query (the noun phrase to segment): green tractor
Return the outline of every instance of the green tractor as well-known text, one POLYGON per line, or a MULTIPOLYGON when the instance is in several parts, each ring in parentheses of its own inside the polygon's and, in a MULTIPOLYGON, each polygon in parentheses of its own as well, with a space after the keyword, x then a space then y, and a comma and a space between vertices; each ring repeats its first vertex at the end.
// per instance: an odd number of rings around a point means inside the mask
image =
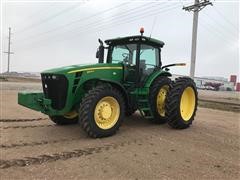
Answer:
POLYGON ((55 123, 59 125, 63 125, 79 123, 83 129, 89 136, 94 138, 110 136, 116 133, 120 126, 125 116, 129 116, 138 110, 143 117, 148 119, 154 123, 168 123, 172 128, 181 129, 187 128, 191 125, 195 115, 197 107, 197 91, 194 81, 188 77, 180 77, 173 81, 168 77, 171 77, 168 67, 173 66, 181 66, 186 64, 181 63, 162 66, 161 55, 161 49, 164 45, 163 42, 153 38, 143 36, 143 29, 141 29, 141 35, 112 39, 106 40, 105 44, 99 39, 100 44, 96 54, 98 60, 98 64, 86 65, 75 65, 59 68, 47 70, 41 73, 43 92, 20 92, 18 95, 18 103, 26 107, 46 114, 55 123), (104 51, 107 51, 107 55, 104 59, 104 51))

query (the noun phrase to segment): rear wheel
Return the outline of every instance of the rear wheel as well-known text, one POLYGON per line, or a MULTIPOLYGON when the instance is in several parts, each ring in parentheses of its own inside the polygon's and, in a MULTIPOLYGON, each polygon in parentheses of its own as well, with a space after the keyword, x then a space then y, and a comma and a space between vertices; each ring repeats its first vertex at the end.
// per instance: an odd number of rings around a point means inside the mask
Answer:
POLYGON ((55 124, 60 125, 65 125, 74 124, 78 123, 78 116, 77 112, 73 111, 68 113, 64 116, 49 116, 49 117, 55 124))
POLYGON ((101 85, 89 91, 83 99, 79 109, 79 121, 81 121, 81 125, 84 130, 91 137, 97 138, 98 137, 104 137, 112 135, 116 133, 120 126, 122 121, 125 114, 125 106, 124 99, 121 94, 121 92, 114 88, 110 86, 101 85))
POLYGON ((150 94, 149 99, 150 105, 154 118, 150 119, 152 122, 162 124, 167 122, 167 119, 165 105, 166 98, 170 88, 172 82, 171 81, 168 77, 162 76, 160 77, 158 77, 153 83, 150 89, 150 94))
POLYGON ((178 129, 184 129, 189 127, 192 123, 194 119, 195 113, 196 115, 198 97, 197 96, 197 91, 196 86, 194 82, 191 78, 186 77, 182 77, 177 79, 176 80, 173 84, 173 86, 171 89, 167 98, 166 108, 167 112, 168 120, 168 124, 172 127, 178 129))

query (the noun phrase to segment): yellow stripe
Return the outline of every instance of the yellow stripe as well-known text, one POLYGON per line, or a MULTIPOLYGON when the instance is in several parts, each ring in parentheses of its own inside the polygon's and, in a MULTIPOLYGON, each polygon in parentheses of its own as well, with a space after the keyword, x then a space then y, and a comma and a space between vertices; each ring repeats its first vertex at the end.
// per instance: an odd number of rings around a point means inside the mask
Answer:
POLYGON ((124 69, 121 67, 97 67, 95 68, 88 68, 76 70, 70 71, 67 73, 73 73, 85 71, 101 70, 102 69, 124 69))

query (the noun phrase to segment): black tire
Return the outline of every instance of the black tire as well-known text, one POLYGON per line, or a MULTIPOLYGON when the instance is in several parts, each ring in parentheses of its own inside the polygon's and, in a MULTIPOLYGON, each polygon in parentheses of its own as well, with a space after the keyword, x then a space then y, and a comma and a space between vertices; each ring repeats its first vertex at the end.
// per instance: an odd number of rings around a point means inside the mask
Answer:
POLYGON ((184 129, 189 127, 192 123, 194 119, 196 113, 198 100, 198 96, 196 86, 194 82, 191 78, 187 77, 181 77, 176 79, 171 88, 166 101, 166 106, 168 121, 169 126, 176 129, 184 129), (193 100, 192 102, 194 107, 192 114, 191 112, 188 118, 184 120, 183 115, 182 117, 180 107, 182 95, 184 91, 188 87, 193 90, 192 92, 194 93, 195 97, 195 104, 193 100))
POLYGON ((161 124, 168 122, 166 121, 168 120, 166 115, 160 115, 158 111, 157 102, 157 97, 160 90, 162 88, 165 86, 171 87, 171 83, 172 83, 170 79, 169 78, 164 76, 160 76, 155 80, 154 81, 150 88, 150 92, 149 99, 150 107, 154 118, 149 119, 154 123, 161 124))
POLYGON ((63 116, 49 116, 49 117, 55 124, 60 125, 67 125, 74 124, 78 123, 78 116, 72 119, 67 118, 63 116))
POLYGON ((116 133, 116 132, 119 128, 122 122, 125 115, 125 106, 124 99, 121 92, 110 85, 99 85, 88 92, 82 100, 82 103, 80 104, 79 113, 79 121, 81 121, 81 125, 83 129, 90 137, 97 138, 110 136, 116 133), (114 126, 108 129, 103 129, 98 126, 95 121, 94 114, 97 103, 103 98, 108 96, 113 97, 118 102, 120 109, 120 114, 118 119, 114 126))

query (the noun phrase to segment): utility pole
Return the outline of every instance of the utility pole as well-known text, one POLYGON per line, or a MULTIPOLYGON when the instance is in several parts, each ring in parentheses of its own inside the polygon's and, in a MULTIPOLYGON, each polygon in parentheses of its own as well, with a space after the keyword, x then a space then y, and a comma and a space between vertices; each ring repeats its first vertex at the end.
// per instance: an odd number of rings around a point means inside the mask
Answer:
POLYGON ((194 5, 186 6, 188 7, 183 7, 183 10, 190 11, 188 12, 192 11, 194 12, 193 19, 192 37, 192 43, 191 56, 190 73, 190 77, 193 78, 194 78, 195 72, 196 54, 197 41, 197 37, 198 19, 198 15, 201 10, 208 5, 214 5, 208 0, 204 0, 198 1, 200 0, 195 0, 195 1, 194 5))
POLYGON ((11 29, 9 26, 9 30, 8 43, 8 51, 3 53, 6 53, 8 56, 8 64, 7 73, 11 72, 10 71, 10 55, 14 53, 12 52, 11 51, 11 29))

